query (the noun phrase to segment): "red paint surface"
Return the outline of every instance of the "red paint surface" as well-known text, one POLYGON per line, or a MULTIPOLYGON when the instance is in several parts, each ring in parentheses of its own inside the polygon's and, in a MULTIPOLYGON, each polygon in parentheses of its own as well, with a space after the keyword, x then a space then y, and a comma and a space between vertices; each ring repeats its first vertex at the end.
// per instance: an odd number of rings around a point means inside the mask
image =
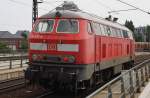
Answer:
POLYGON ((29 38, 29 42, 36 43, 45 43, 50 44, 49 49, 45 51, 41 51, 31 50, 29 51, 30 57, 30 62, 32 54, 42 54, 61 55, 71 55, 75 57, 75 64, 89 64, 96 63, 101 61, 105 61, 109 60, 113 58, 123 57, 131 55, 134 55, 134 41, 130 39, 124 38, 120 38, 104 36, 97 36, 93 33, 94 34, 89 34, 87 31, 87 21, 85 20, 80 20, 79 23, 79 29, 80 27, 79 33, 75 34, 67 34, 59 33, 59 34, 55 32, 56 30, 57 23, 58 19, 57 18, 55 24, 54 28, 54 32, 50 33, 42 34, 34 32, 31 33, 29 38), (64 44, 79 44, 79 52, 59 52, 54 48, 56 48, 55 45, 60 43, 60 41, 64 44))

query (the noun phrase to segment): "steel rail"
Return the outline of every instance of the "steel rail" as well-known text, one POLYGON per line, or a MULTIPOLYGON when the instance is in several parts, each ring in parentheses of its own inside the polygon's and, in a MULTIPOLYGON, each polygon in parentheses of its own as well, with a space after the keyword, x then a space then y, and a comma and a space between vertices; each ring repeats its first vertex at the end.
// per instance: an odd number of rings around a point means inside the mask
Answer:
POLYGON ((11 88, 23 85, 26 83, 24 82, 20 82, 22 83, 18 83, 4 87, 0 88, 0 92, 4 92, 3 91, 8 89, 11 88))
POLYGON ((19 79, 9 80, 8 80, 0 82, 2 84, 0 85, 5 85, 5 84, 7 85, 0 88, 0 93, 3 93, 9 91, 15 90, 26 86, 26 83, 29 83, 27 81, 23 80, 24 78, 19 78, 21 79, 17 78, 19 79), (21 80, 22 79, 22 81, 15 83, 13 83, 13 82, 21 80), (11 83, 11 82, 14 84, 8 84, 6 83, 11 83))
POLYGON ((10 79, 0 81, 0 85, 1 84, 13 81, 24 79, 23 75, 22 77, 21 77, 10 79))
POLYGON ((43 98, 56 92, 54 91, 47 91, 47 92, 40 95, 34 98, 43 98))

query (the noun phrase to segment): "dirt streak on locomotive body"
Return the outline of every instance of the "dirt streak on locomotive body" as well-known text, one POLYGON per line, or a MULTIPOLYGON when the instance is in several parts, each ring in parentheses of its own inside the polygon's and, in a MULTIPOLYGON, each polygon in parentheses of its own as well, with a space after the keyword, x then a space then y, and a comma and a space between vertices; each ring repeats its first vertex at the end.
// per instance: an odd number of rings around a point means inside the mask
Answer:
POLYGON ((29 62, 30 66, 26 71, 26 78, 30 80, 39 81, 39 83, 46 86, 46 87, 51 86, 56 84, 61 86, 66 84, 67 86, 71 86, 75 89, 84 89, 91 86, 106 80, 110 78, 114 74, 118 74, 123 67, 125 69, 131 67, 134 61, 134 41, 132 36, 132 32, 124 26, 117 23, 100 18, 95 17, 89 14, 83 12, 79 10, 79 11, 60 10, 58 11, 49 13, 37 19, 37 20, 29 37, 30 50, 29 51, 29 62))

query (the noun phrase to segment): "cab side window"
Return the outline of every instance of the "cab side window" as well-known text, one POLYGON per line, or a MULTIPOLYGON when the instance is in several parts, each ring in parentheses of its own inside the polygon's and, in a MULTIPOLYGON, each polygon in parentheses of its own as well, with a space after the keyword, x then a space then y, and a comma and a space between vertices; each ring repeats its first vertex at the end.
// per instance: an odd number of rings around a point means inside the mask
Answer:
POLYGON ((120 36, 118 37, 123 38, 123 35, 122 30, 119 29, 119 32, 120 36))
POLYGON ((107 26, 103 25, 105 36, 108 36, 107 30, 107 26))
POLYGON ((109 26, 106 26, 106 28, 108 36, 111 36, 111 31, 109 26))
POLYGON ((106 33, 104 25, 100 24, 101 32, 104 37, 106 35, 105 31, 106 33))
POLYGON ((112 37, 116 37, 117 36, 116 29, 112 27, 111 26, 112 37))
POLYGON ((129 38, 132 39, 133 39, 133 36, 131 31, 128 31, 129 38))
POLYGON ((129 38, 127 31, 123 30, 123 34, 124 38, 129 38))
POLYGON ((87 30, 89 34, 92 34, 93 32, 92 23, 90 22, 88 22, 87 30))
POLYGON ((93 23, 94 31, 96 35, 101 35, 101 29, 98 23, 93 23))

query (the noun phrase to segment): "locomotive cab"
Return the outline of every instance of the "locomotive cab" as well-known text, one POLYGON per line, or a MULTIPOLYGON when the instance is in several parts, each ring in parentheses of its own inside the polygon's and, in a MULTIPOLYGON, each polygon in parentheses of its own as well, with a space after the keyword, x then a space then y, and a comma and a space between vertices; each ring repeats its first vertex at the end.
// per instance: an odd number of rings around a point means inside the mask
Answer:
POLYGON ((93 57, 87 56, 85 55, 93 55, 94 57, 94 53, 90 53, 87 49, 91 48, 90 49, 91 52, 95 50, 91 49, 94 47, 94 33, 93 35, 88 33, 87 30, 87 21, 82 19, 71 19, 63 18, 59 19, 38 19, 33 30, 31 34, 29 39, 30 43, 30 60, 33 61, 36 59, 37 61, 39 58, 40 62, 42 58, 46 60, 46 57, 48 54, 57 56, 58 54, 58 59, 55 61, 54 59, 52 60, 49 59, 49 62, 58 63, 65 63, 84 64, 93 63, 94 61, 93 57), (45 55, 41 55, 45 52, 47 53, 45 55), (36 51, 41 51, 39 52, 36 55, 36 51), (35 54, 33 53, 34 51, 35 53, 35 54), (83 53, 82 54, 82 55, 79 54, 83 53))

